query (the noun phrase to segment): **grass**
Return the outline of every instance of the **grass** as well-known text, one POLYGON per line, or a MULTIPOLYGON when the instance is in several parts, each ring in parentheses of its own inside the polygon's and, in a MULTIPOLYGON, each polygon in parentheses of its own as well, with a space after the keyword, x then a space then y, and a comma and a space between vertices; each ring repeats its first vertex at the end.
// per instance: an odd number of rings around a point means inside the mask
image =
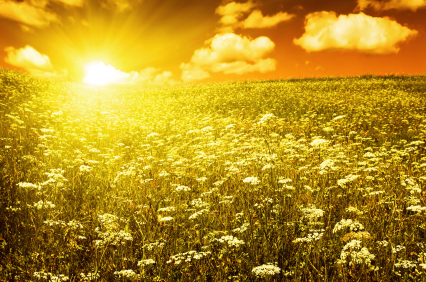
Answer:
POLYGON ((426 281, 425 200, 426 78, 422 76, 376 76, 229 83, 157 90, 110 87, 94 87, 34 78, 21 73, 0 69, 0 281, 426 281))

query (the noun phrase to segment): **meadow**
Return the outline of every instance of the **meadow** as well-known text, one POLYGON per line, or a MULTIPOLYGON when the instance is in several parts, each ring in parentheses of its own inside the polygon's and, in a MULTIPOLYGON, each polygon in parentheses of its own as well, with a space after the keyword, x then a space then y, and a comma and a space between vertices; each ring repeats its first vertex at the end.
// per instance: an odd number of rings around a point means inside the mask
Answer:
POLYGON ((0 281, 323 281, 426 281, 426 173, 426 76, 373 76, 241 82, 152 90, 120 87, 97 87, 37 78, 0 68, 0 281))

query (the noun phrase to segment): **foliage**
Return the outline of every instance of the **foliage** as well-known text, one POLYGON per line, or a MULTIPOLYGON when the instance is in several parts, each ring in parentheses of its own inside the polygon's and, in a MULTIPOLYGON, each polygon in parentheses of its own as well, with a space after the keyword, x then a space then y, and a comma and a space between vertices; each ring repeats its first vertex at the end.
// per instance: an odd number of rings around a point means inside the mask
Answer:
POLYGON ((34 78, 20 73, 1 69, 0 74, 0 257, 2 281, 349 281, 417 281, 425 279, 426 263, 425 185, 426 79, 420 76, 360 77, 244 82, 152 90, 112 87, 95 87, 34 78))

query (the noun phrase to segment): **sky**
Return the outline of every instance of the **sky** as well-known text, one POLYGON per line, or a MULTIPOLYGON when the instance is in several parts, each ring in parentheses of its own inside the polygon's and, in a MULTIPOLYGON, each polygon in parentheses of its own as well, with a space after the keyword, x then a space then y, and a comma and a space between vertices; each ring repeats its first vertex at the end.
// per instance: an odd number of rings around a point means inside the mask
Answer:
POLYGON ((379 75, 426 75, 426 0, 251 0, 247 1, 205 0, 0 0, 0 67, 27 72, 34 75, 102 85, 111 83, 149 87, 174 86, 203 83, 333 76, 338 77, 370 74, 379 75))

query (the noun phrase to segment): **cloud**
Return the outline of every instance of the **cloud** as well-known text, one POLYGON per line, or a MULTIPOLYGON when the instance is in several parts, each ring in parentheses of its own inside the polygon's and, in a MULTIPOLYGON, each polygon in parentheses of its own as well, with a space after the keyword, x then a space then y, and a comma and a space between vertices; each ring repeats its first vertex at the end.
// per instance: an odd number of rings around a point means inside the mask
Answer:
POLYGON ((374 17, 369 16, 362 13, 336 16, 336 12, 324 12, 317 12, 306 15, 305 22, 305 32, 300 39, 293 39, 293 43, 300 46, 308 52, 327 50, 338 50, 355 51, 372 54, 388 54, 397 53, 399 50, 398 44, 405 41, 419 33, 415 30, 411 30, 388 18, 374 17))
POLYGON ((209 72, 202 69, 199 66, 188 63, 188 64, 183 63, 180 65, 180 69, 182 69, 182 74, 181 79, 186 83, 204 79, 210 77, 210 76, 209 72))
POLYGON ((295 15, 282 12, 280 12, 272 16, 263 16, 261 11, 259 10, 254 10, 247 18, 242 24, 243 29, 244 28, 268 28, 273 27, 282 22, 287 21, 295 17, 295 15))
POLYGON ((215 11, 215 13, 221 15, 220 23, 224 25, 232 25, 239 22, 239 20, 245 13, 249 13, 252 9, 256 7, 256 5, 251 1, 247 1, 249 2, 243 3, 231 2, 225 5, 219 6, 215 11))
POLYGON ((59 17, 55 14, 44 10, 45 3, 39 2, 33 2, 39 5, 32 5, 27 2, 17 2, 4 0, 0 0, 0 17, 6 18, 17 22, 23 24, 39 28, 44 28, 49 26, 51 22, 59 22, 59 17))
POLYGON ((264 73, 269 72, 275 70, 276 66, 276 60, 269 58, 265 59, 261 59, 257 61, 253 64, 248 63, 244 61, 239 61, 228 63, 219 63, 215 64, 211 67, 211 71, 216 72, 222 72, 226 74, 230 74, 233 73, 241 75, 246 73, 255 72, 259 72, 264 73))
POLYGON ((73 6, 82 7, 84 3, 84 0, 53 0, 51 1, 62 3, 69 6, 73 6))
POLYGON ((261 11, 257 9, 253 11, 252 10, 257 7, 257 4, 251 1, 247 1, 249 2, 243 3, 231 2, 225 5, 219 6, 214 12, 222 17, 219 21, 221 26, 216 30, 222 33, 232 33, 235 29, 240 28, 268 28, 276 26, 279 22, 288 21, 296 15, 280 12, 272 16, 263 16, 261 11), (248 13, 249 15, 245 20, 244 18, 248 13))
POLYGON ((210 76, 208 72, 222 72, 226 74, 234 73, 237 74, 243 74, 257 71, 263 73, 269 72, 275 70, 276 60, 269 58, 263 58, 273 51, 275 44, 267 37, 262 36, 255 39, 240 36, 233 33, 219 34, 205 42, 211 45, 207 48, 202 48, 195 51, 190 62, 186 64, 182 63, 180 67, 183 71, 182 78, 185 82, 198 80, 206 78, 210 76))
POLYGON ((389 0, 385 1, 373 0, 358 0, 358 4, 356 8, 357 11, 362 11, 370 7, 378 11, 383 10, 388 10, 392 9, 401 10, 410 10, 414 12, 421 8, 425 8, 426 6, 426 0, 389 0))
POLYGON ((128 73, 117 69, 111 65, 107 65, 102 62, 95 61, 90 63, 85 66, 85 75, 83 82, 96 85, 121 84, 122 85, 135 85, 143 87, 153 87, 174 86, 180 83, 172 78, 172 73, 166 71, 159 73, 162 70, 151 67, 141 70, 140 72, 132 71, 128 73))
POLYGON ((7 55, 4 60, 7 63, 14 66, 19 67, 31 73, 52 72, 54 69, 52 65, 48 56, 40 53, 31 46, 28 45, 23 48, 17 49, 11 46, 5 48, 7 55))
POLYGON ((120 12, 123 12, 131 10, 136 2, 140 2, 141 1, 131 0, 104 0, 101 4, 102 7, 106 9, 113 10, 120 12))

